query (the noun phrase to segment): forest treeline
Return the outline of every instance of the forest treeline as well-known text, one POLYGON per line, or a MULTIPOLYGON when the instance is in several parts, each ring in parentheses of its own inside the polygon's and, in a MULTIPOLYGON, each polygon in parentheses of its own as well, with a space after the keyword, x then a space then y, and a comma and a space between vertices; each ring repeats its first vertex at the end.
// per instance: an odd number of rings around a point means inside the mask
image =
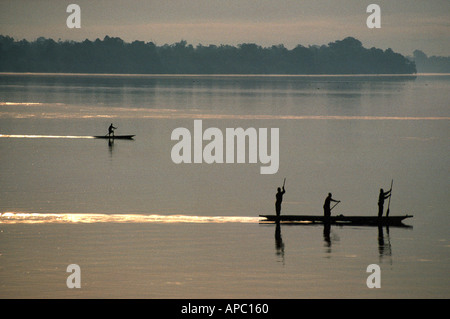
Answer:
POLYGON ((91 41, 87 39, 81 42, 69 41, 57 41, 41 37, 31 42, 24 40, 16 41, 12 37, 0 35, 0 72, 7 72, 91 73, 146 74, 409 74, 417 72, 415 63, 390 49, 364 48, 359 40, 350 37, 320 46, 306 46, 299 45, 292 49, 288 49, 282 45, 264 47, 251 43, 240 44, 236 46, 226 45, 192 45, 182 41, 169 45, 158 46, 151 42, 135 41, 128 43, 119 38, 106 36, 103 40, 98 39, 91 41))
POLYGON ((450 57, 433 56, 429 57, 422 51, 416 49, 413 54, 413 59, 415 62, 417 67, 417 71, 421 73, 450 73, 450 57))

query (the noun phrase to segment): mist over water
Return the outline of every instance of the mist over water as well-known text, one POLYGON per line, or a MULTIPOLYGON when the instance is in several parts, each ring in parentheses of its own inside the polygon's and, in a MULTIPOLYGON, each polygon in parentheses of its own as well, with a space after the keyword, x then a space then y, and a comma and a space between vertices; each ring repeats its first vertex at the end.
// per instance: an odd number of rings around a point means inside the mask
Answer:
POLYGON ((449 234, 448 195, 450 187, 448 176, 449 122, 449 76, 388 77, 286 76, 138 76, 0 75, 0 237, 0 259, 5 267, 0 276, 4 286, 0 296, 36 296, 40 290, 46 295, 75 296, 65 285, 65 266, 77 262, 86 272, 85 290, 76 292, 76 296, 163 297, 336 297, 337 293, 344 297, 448 297, 449 234), (171 132, 180 126, 193 130, 194 119, 203 119, 203 128, 280 128, 280 160, 277 174, 261 176, 258 164, 175 164, 171 159, 171 132), (376 216, 379 188, 388 189, 392 178, 394 182, 390 215, 415 215, 404 223, 414 226, 408 229, 394 228, 332 227, 328 235, 321 226, 282 226, 278 233, 274 225, 259 225, 258 214, 274 214, 275 192, 286 176, 286 189, 281 214, 321 215, 323 202, 329 191, 341 202, 331 214, 376 216), (378 262, 382 268, 383 286, 377 292, 367 288, 365 266, 378 262), (105 135, 111 122, 117 127, 116 134, 135 134, 135 140, 92 140, 94 135, 105 135), (129 280, 119 287, 102 275, 97 281, 88 281, 106 270, 129 280), (37 271, 32 279, 24 275, 31 269, 37 271), (17 263, 27 257, 28 263, 17 263), (275 287, 281 292, 273 296, 275 287))

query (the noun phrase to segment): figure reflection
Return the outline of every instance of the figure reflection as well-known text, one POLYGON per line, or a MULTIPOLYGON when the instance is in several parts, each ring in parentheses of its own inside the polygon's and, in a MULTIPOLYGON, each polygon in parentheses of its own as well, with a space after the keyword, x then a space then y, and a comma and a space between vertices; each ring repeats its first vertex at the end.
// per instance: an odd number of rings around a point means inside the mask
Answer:
POLYGON ((331 225, 330 223, 324 223, 323 238, 324 238, 325 246, 328 249, 325 251, 330 252, 331 252, 331 239, 330 235, 331 225))
POLYGON ((389 226, 386 226, 386 237, 383 232, 383 228, 380 224, 380 226, 378 226, 378 249, 380 258, 384 257, 385 256, 392 256, 392 252, 389 234, 389 226))
POLYGON ((114 139, 113 138, 109 138, 108 141, 109 151, 111 158, 113 154, 114 143, 114 139))
POLYGON ((280 222, 278 221, 276 222, 275 235, 275 241, 276 253, 278 257, 279 255, 282 259, 283 265, 284 263, 284 245, 281 234, 281 229, 280 222))

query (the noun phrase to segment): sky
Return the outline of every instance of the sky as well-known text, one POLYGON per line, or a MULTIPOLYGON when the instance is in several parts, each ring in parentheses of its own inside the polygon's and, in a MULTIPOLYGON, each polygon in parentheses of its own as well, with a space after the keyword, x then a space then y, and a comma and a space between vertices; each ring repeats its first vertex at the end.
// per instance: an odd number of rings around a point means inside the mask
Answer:
POLYGON ((390 48, 404 55, 412 55, 414 50, 419 49, 430 55, 450 56, 450 0, 444 0, 308 0, 108 0, 0 0, 0 34, 10 36, 17 40, 26 39, 30 41, 42 36, 48 38, 77 41, 102 39, 106 36, 119 37, 128 42, 136 40, 154 43, 158 45, 171 44, 184 40, 193 45, 228 44, 255 43, 265 47, 282 44, 290 49, 299 44, 306 46, 327 44, 351 36, 360 40, 364 47, 390 48), (381 28, 369 29, 365 23, 370 13, 366 12, 367 6, 372 3, 378 4, 381 9, 381 28), (69 15, 66 11, 67 6, 73 2, 81 7, 81 28, 67 28, 66 21, 69 15))

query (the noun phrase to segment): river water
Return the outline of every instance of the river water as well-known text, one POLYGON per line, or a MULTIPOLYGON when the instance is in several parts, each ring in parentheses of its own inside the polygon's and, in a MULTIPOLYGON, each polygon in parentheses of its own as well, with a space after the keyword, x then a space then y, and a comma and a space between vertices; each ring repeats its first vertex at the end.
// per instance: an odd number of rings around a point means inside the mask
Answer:
POLYGON ((449 233, 449 164, 450 75, 386 76, 177 76, 0 74, 0 298, 450 298, 450 238, 449 233), (248 154, 244 163, 174 163, 171 153, 178 141, 170 138, 176 128, 185 128, 194 136, 194 120, 202 120, 202 129, 215 128, 222 132, 225 158, 225 132, 231 128, 279 129, 279 165, 275 174, 261 174, 262 162, 249 163, 248 154), (260 223, 258 214, 273 214, 276 189, 285 179, 287 184, 281 214, 321 215, 323 202, 330 191, 340 201, 331 214, 376 216, 379 189, 388 190, 393 179, 390 215, 414 215, 403 222, 409 227, 332 226, 328 231, 321 225, 276 225, 260 223), (81 272, 81 288, 69 289, 66 283, 70 263, 79 265, 81 272), (373 263, 380 266, 381 288, 368 288, 366 281, 371 274, 366 268, 373 263), (117 128, 114 134, 135 135, 134 140, 93 139, 94 135, 105 135, 111 122, 117 128))

